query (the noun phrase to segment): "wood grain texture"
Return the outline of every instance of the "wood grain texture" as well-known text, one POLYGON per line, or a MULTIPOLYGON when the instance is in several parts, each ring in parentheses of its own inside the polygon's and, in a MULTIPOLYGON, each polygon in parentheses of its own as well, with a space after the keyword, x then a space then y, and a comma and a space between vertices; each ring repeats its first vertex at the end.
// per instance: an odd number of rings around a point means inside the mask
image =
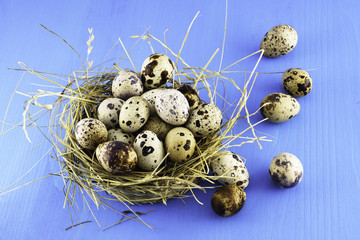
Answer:
MULTIPOLYGON (((170 200, 167 206, 160 204, 133 207, 137 211, 156 210, 142 218, 158 229, 154 231, 132 221, 102 232, 95 222, 67 231, 63 230, 71 224, 67 210, 62 209, 64 198, 61 179, 54 177, 46 179, 0 197, 0 239, 104 239, 116 236, 126 239, 144 238, 149 239, 236 239, 357 239, 360 233, 360 162, 359 133, 360 111, 359 50, 360 2, 350 0, 334 1, 239 1, 229 0, 227 35, 223 67, 257 50, 263 35, 273 26, 284 23, 292 25, 298 31, 299 41, 294 51, 287 55, 276 59, 262 59, 258 71, 283 71, 291 67, 316 70, 311 71, 314 87, 309 95, 300 99, 301 111, 297 117, 283 124, 262 123, 257 130, 274 136, 274 142, 263 144, 263 151, 254 144, 233 150, 246 158, 251 182, 247 190, 247 201, 240 213, 230 218, 220 218, 211 211, 210 201, 213 190, 196 193, 203 205, 199 205, 194 199, 186 199, 184 204, 179 200, 170 200), (269 179, 268 168, 273 156, 285 151, 297 155, 304 165, 304 180, 295 188, 286 190, 277 188, 269 179)), ((84 57, 86 53, 87 29, 93 26, 95 37, 92 57, 99 65, 120 36, 126 47, 130 47, 135 41, 128 36, 144 33, 150 25, 150 32, 162 40, 164 31, 168 28, 167 41, 171 48, 178 50, 191 20, 199 9, 201 15, 196 21, 182 55, 191 65, 200 66, 205 64, 215 49, 222 46, 225 5, 223 1, 84 1, 0 1, 0 119, 22 73, 6 69, 17 66, 19 60, 37 70, 67 74, 81 67, 81 63, 75 54, 63 42, 39 26, 43 24, 65 38, 84 57)), ((29 131, 34 143, 28 144, 21 129, 0 135, 0 190, 12 183, 36 163, 50 147, 46 143, 37 147, 42 141, 42 136, 34 130, 29 131)), ((248 104, 249 111, 256 111, 263 97, 271 92, 282 91, 280 74, 259 75, 248 104)), ((17 186, 59 170, 52 158, 45 157, 17 186)), ((7 121, 13 123, 21 121, 24 97, 16 94, 8 112, 7 121)), ((94 211, 103 227, 118 221, 120 217, 111 211, 100 209, 94 211)), ((131 53, 136 66, 140 67, 142 62, 151 52, 146 44, 140 44, 131 53)), ((30 84, 41 81, 27 74, 17 90, 24 92, 36 91, 39 87, 30 84)), ((90 211, 77 213, 79 221, 93 220, 90 211)), ((241 70, 250 70, 257 59, 250 59, 239 66, 241 70)), ((119 46, 106 59, 120 56, 124 54, 119 46)), ((262 118, 258 113, 251 121, 256 122, 262 118)), ((124 206, 116 204, 117 210, 126 210, 124 206)), ((229 89, 228 95, 238 94, 235 90, 229 89)), ((159 45, 154 44, 154 48, 162 51, 159 45)), ((123 67, 130 67, 129 62, 125 62, 123 67)))

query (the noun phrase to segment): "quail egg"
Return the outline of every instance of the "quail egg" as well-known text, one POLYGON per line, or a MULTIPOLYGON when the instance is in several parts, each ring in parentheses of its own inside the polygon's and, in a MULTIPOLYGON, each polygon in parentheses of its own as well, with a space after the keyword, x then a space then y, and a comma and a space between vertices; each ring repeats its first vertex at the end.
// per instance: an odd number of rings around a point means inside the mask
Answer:
POLYGON ((230 186, 224 186, 218 189, 213 195, 211 199, 211 206, 215 213, 221 216, 226 217, 232 216, 239 212, 241 210, 245 203, 246 199, 246 194, 244 190, 238 187, 233 185, 228 185, 230 186))
POLYGON ((108 128, 114 128, 118 127, 119 121, 119 116, 121 109, 122 106, 124 102, 122 99, 116 98, 108 98, 104 100, 103 100, 98 107, 97 112, 98 110, 98 119, 104 123, 107 127, 108 128))
POLYGON ((171 125, 163 121, 160 117, 156 116, 151 116, 153 117, 150 117, 142 129, 145 130, 149 130, 153 132, 157 135, 160 140, 164 141, 167 134, 174 126, 171 125))
POLYGON ((143 82, 145 87, 149 89, 159 88, 167 83, 170 78, 171 80, 175 67, 173 63, 170 59, 170 58, 163 54, 156 53, 151 55, 142 63, 141 79, 143 82))
POLYGON ((281 153, 274 157, 270 165, 269 169, 269 173, 272 180, 275 183, 279 186, 285 188, 291 188, 297 185, 302 180, 303 174, 303 167, 299 159, 295 155, 284 152, 286 153, 281 153))
POLYGON ((238 155, 229 151, 223 151, 218 153, 221 155, 211 161, 211 168, 214 176, 219 176, 218 181, 224 185, 235 185, 241 188, 246 188, 249 183, 249 174, 247 169, 244 163, 238 155))
POLYGON ((268 121, 278 123, 284 122, 290 120, 298 114, 300 110, 300 105, 296 99, 289 95, 281 93, 273 93, 266 96, 262 101, 260 106, 261 106, 260 112, 264 118, 268 118, 268 121))
POLYGON ((209 135, 214 133, 219 130, 222 122, 222 113, 220 109, 215 105, 210 103, 203 103, 198 106, 198 107, 191 111, 190 115, 189 120, 186 124, 186 127, 192 131, 196 137, 205 137, 209 135))
POLYGON ((137 154, 138 158, 138 166, 142 169, 146 171, 153 171, 162 161, 165 155, 165 151, 162 142, 158 138, 155 133, 147 130, 145 130, 137 135, 134 142, 134 148, 137 154))
POLYGON ((150 110, 148 104, 148 102, 143 98, 139 96, 136 96, 129 98, 123 105, 119 118, 120 128, 126 132, 130 133, 138 131, 146 122, 148 119, 150 115, 150 110))
POLYGON ((153 116, 157 115, 155 106, 155 102, 156 98, 160 95, 160 92, 164 89, 151 89, 153 90, 146 91, 146 92, 142 94, 142 97, 148 101, 149 106, 150 110, 150 114, 153 116))
POLYGON ((76 124, 75 131, 75 136, 77 140, 81 147, 91 150, 95 150, 97 146, 101 143, 105 142, 107 139, 107 129, 105 125, 100 120, 92 118, 86 118, 81 120, 76 124))
POLYGON ((163 89, 155 101, 155 106, 157 113, 161 119, 168 123, 172 125, 183 125, 188 120, 189 114, 189 104, 185 96, 179 91, 175 89, 163 89))
POLYGON ((291 68, 284 72, 282 76, 282 84, 284 88, 287 93, 294 97, 302 97, 308 94, 312 88, 312 80, 309 74, 304 70, 297 68, 291 68))
POLYGON ((111 129, 109 130, 108 131, 108 137, 107 141, 120 141, 126 143, 127 143, 130 145, 132 145, 135 138, 131 133, 127 133, 121 129, 111 129))
POLYGON ((137 74, 131 70, 126 69, 119 71, 119 72, 115 78, 112 83, 112 92, 114 97, 119 98, 125 100, 133 96, 140 96, 143 92, 143 85, 137 74))
POLYGON ((165 139, 165 144, 167 152, 169 155, 168 157, 170 161, 178 163, 182 163, 190 159, 194 153, 196 144, 194 136, 191 131, 186 128, 182 127, 177 127, 170 130, 165 139))
POLYGON ((288 25, 283 24, 274 27, 267 32, 263 38, 259 49, 264 49, 264 56, 273 58, 288 54, 290 52, 294 49, 298 41, 298 37, 297 33, 295 29, 288 25))
POLYGON ((110 141, 100 144, 96 149, 96 156, 99 162, 103 167, 107 171, 111 173, 117 173, 130 171, 135 168, 138 161, 136 151, 128 144, 123 142, 117 141, 110 141))
POLYGON ((197 107, 200 103, 200 99, 197 93, 190 85, 186 84, 182 85, 177 89, 186 97, 186 98, 188 101, 190 109, 190 111, 197 107))

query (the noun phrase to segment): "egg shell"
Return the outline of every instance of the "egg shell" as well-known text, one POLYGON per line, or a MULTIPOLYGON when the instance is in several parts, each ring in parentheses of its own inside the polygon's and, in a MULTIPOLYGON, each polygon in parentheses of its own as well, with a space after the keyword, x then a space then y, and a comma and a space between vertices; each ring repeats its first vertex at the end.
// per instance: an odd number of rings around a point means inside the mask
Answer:
POLYGON ((155 106, 158 116, 166 122, 172 125, 176 125, 177 126, 185 124, 188 119, 189 115, 189 104, 185 96, 179 91, 175 89, 163 89, 155 101, 155 106))
POLYGON ((100 103, 97 110, 98 115, 98 119, 104 123, 108 129, 115 128, 119 126, 119 117, 122 106, 124 102, 124 100, 117 98, 107 98, 100 103))
POLYGON ((158 138, 156 133, 146 130, 137 135, 134 141, 134 145, 133 146, 137 154, 138 158, 138 165, 142 170, 149 171, 153 171, 162 161, 165 155, 165 152, 163 144, 158 138))
POLYGON ((109 130, 108 131, 108 136, 107 141, 120 141, 126 143, 127 143, 130 145, 132 145, 135 138, 131 133, 127 133, 121 129, 111 129, 109 130))
POLYGON ((266 96, 262 101, 260 106, 264 106, 259 110, 264 118, 268 118, 268 121, 278 123, 284 122, 290 120, 298 114, 300 110, 300 105, 296 99, 289 95, 281 93, 273 93, 266 96))
POLYGON ((155 106, 155 102, 156 98, 160 95, 160 92, 164 89, 154 89, 147 91, 144 93, 142 95, 143 98, 146 99, 149 105, 150 110, 150 114, 153 116, 157 115, 156 109, 155 106))
POLYGON ((151 117, 150 117, 142 129, 145 130, 149 130, 153 132, 157 135, 160 140, 164 141, 166 136, 171 129, 175 127, 174 126, 167 123, 157 116, 153 116, 151 117))
POLYGON ((245 164, 238 155, 229 151, 223 151, 219 152, 220 156, 211 161, 211 169, 214 176, 220 176, 218 179, 219 182, 224 185, 235 185, 241 188, 246 188, 249 183, 249 174, 245 164))
POLYGON ((274 183, 281 187, 286 188, 291 188, 295 186, 301 182, 303 175, 303 167, 300 160, 294 155, 289 153, 284 152, 279 154, 274 157, 270 165, 269 170, 270 177, 274 183))
POLYGON ((120 113, 119 121, 121 129, 128 133, 136 132, 137 131, 145 124, 148 119, 150 115, 150 110, 148 104, 148 102, 143 98, 139 96, 135 96, 128 99, 123 105, 122 109, 120 113))
POLYGON ((143 85, 137 74, 134 71, 126 69, 124 70, 120 70, 115 78, 112 83, 112 93, 114 97, 126 100, 133 96, 140 96, 143 92, 143 85))
POLYGON ((151 89, 158 88, 165 85, 168 81, 170 79, 171 79, 175 68, 173 63, 170 59, 170 58, 163 54, 155 53, 146 58, 142 65, 141 76, 141 80, 143 81, 144 85, 147 89, 151 89))
POLYGON ((96 149, 96 156, 99 162, 107 172, 114 173, 127 172, 132 170, 135 168, 138 161, 137 155, 134 149, 128 144, 123 142, 117 141, 111 141, 100 144, 96 149))
POLYGON ((260 49, 264 49, 264 56, 273 58, 288 54, 290 52, 294 49, 296 45, 298 40, 298 36, 296 30, 292 27, 288 25, 282 24, 283 25, 278 25, 270 29, 265 35, 262 40, 260 45, 260 49))
POLYGON ((187 98, 189 104, 190 110, 192 110, 197 107, 200 103, 200 99, 196 91, 190 85, 186 84, 182 85, 177 89, 187 98))
POLYGON ((214 133, 219 130, 222 122, 222 113, 221 111, 216 105, 208 103, 203 103, 198 106, 198 107, 191 111, 189 119, 185 126, 193 132, 196 137, 205 137, 209 135, 214 133))
POLYGON ((101 143, 105 142, 107 139, 107 129, 105 125, 100 120, 92 118, 84 118, 77 123, 75 129, 75 136, 77 140, 81 147, 91 150, 95 150, 97 146, 101 143))
POLYGON ((194 136, 191 131, 186 128, 182 127, 177 127, 170 130, 165 139, 165 144, 168 155, 168 159, 173 162, 182 163, 190 159, 194 153, 195 149, 196 143, 194 136))
POLYGON ((294 97, 302 97, 306 95, 311 91, 312 87, 312 80, 309 74, 304 70, 297 68, 291 68, 289 69, 283 73, 282 78, 282 84, 285 91, 289 94, 294 97))
POLYGON ((241 210, 245 203, 246 199, 246 194, 244 190, 238 187, 231 185, 227 186, 224 186, 218 189, 213 195, 211 199, 211 205, 214 212, 221 216, 226 217, 232 216, 236 214, 241 210))

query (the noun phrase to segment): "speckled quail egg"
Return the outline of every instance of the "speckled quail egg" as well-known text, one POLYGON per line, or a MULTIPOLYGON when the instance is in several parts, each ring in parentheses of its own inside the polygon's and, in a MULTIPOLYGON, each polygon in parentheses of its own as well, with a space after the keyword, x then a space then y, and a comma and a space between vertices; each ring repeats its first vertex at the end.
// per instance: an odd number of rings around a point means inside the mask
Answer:
POLYGON ((273 58, 288 54, 290 52, 294 49, 298 41, 298 37, 297 33, 295 29, 288 25, 283 24, 274 27, 267 32, 263 38, 259 49, 264 49, 264 56, 273 58))
POLYGON ((151 89, 158 88, 166 84, 169 79, 171 79, 174 71, 175 67, 173 63, 170 59, 170 58, 163 54, 155 53, 146 58, 142 65, 141 76, 141 80, 143 81, 144 85, 146 88, 151 89))
POLYGON ((285 188, 291 188, 297 185, 302 180, 303 174, 303 167, 299 159, 295 155, 284 152, 286 153, 281 153, 274 157, 270 165, 269 169, 269 173, 272 180, 275 183, 279 186, 285 188))
POLYGON ((166 122, 172 125, 183 125, 188 120, 189 114, 189 104, 185 96, 179 91, 175 89, 165 89, 160 92, 159 98, 158 96, 155 101, 155 106, 158 116, 166 122))
POLYGON ((165 144, 167 152, 169 155, 168 157, 170 161, 178 163, 182 163, 190 159, 194 153, 196 144, 194 136, 191 131, 186 128, 182 127, 177 127, 170 130, 165 139, 165 144))
POLYGON ((80 121, 76 124, 75 131, 75 136, 77 140, 81 147, 91 150, 95 150, 97 146, 101 143, 105 142, 107 139, 107 129, 105 125, 100 120, 92 118, 85 118, 80 121))
POLYGON ((211 199, 211 205, 214 212, 221 216, 226 217, 232 216, 239 212, 241 210, 245 203, 246 199, 246 194, 244 190, 240 188, 233 185, 228 185, 230 186, 224 186, 218 189, 213 195, 211 199))
POLYGON ((123 105, 119 118, 120 128, 126 132, 135 132, 139 130, 146 122, 148 119, 150 115, 150 110, 148 104, 148 102, 143 98, 139 96, 135 96, 128 99, 123 105))
POLYGON ((312 87, 312 80, 309 74, 304 70, 297 68, 291 68, 284 72, 282 76, 282 84, 284 88, 287 93, 294 97, 302 97, 306 95, 311 91, 312 87))
POLYGON ((246 188, 249 183, 249 174, 245 164, 238 155, 229 151, 223 151, 219 152, 220 156, 212 160, 210 165, 214 176, 219 176, 221 177, 217 180, 224 185, 235 185, 241 188, 246 188))
POLYGON ((107 127, 108 128, 113 128, 118 127, 119 121, 119 117, 121 109, 122 106, 124 102, 122 99, 116 98, 110 98, 103 100, 98 107, 97 112, 98 110, 98 119, 104 123, 107 127))
POLYGON ((145 130, 137 135, 134 142, 133 146, 137 154, 138 158, 138 166, 142 169, 146 171, 151 171, 155 169, 162 161, 165 155, 165 152, 163 144, 158 138, 155 133, 147 130, 145 130))
POLYGON ((108 131, 108 137, 107 141, 120 141, 126 143, 127 143, 130 145, 132 145, 135 138, 131 133, 127 133, 121 129, 111 129, 109 130, 108 131))
POLYGON ((131 70, 126 69, 119 71, 119 72, 115 78, 112 83, 112 92, 114 97, 124 99, 122 100, 126 100, 129 98, 133 96, 140 96, 143 92, 143 85, 137 74, 131 70))
POLYGON ((150 110, 150 114, 153 116, 157 115, 156 109, 155 106, 155 102, 156 98, 160 95, 160 92, 164 89, 153 89, 148 91, 147 91, 141 95, 142 97, 148 101, 149 106, 150 110))
POLYGON ((128 144, 123 142, 117 141, 111 141, 100 144, 96 149, 96 156, 99 162, 103 167, 107 171, 111 173, 117 173, 130 171, 135 168, 138 161, 137 155, 134 149, 128 144))
POLYGON ((156 116, 151 116, 153 117, 150 117, 142 129, 145 130, 149 130, 153 132, 157 135, 160 140, 164 141, 166 136, 171 129, 175 127, 163 121, 160 117, 156 116))
POLYGON ((205 137, 209 135, 214 133, 219 130, 222 122, 222 113, 220 109, 215 105, 210 103, 203 103, 198 106, 198 107, 191 111, 189 119, 187 123, 186 122, 186 127, 192 131, 196 137, 205 137))
POLYGON ((185 96, 188 101, 190 109, 191 110, 192 110, 197 107, 200 103, 200 99, 197 93, 190 85, 186 84, 185 84, 183 85, 182 85, 178 88, 177 89, 185 96))
POLYGON ((299 113, 300 109, 300 105, 296 99, 289 95, 281 93, 273 93, 266 96, 262 101, 260 106, 263 106, 260 111, 263 117, 268 119, 269 122, 279 123, 287 121, 293 118, 299 113))

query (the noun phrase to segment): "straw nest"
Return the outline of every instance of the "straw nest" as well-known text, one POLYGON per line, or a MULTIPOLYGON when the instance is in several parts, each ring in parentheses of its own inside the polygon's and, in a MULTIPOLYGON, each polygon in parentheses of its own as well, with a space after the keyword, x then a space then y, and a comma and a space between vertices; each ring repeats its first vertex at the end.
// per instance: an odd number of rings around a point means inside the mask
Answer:
MULTIPOLYGON (((83 70, 75 71, 68 76, 34 71, 24 64, 20 64, 26 71, 52 84, 57 90, 40 90, 36 93, 31 95, 25 94, 30 98, 27 102, 23 117, 23 124, 25 133, 28 139, 27 128, 30 124, 35 125, 35 115, 40 116, 44 111, 49 113, 48 135, 44 133, 54 149, 52 157, 59 162, 60 170, 57 174, 63 178, 64 183, 65 203, 73 207, 76 203, 75 196, 79 193, 85 196, 86 205, 90 208, 86 199, 90 198, 97 206, 104 205, 111 207, 108 201, 119 201, 127 205, 137 203, 152 203, 161 201, 165 204, 168 199, 195 196, 194 189, 200 189, 205 191, 205 187, 198 184, 202 181, 208 182, 207 187, 216 187, 216 180, 221 176, 210 176, 209 171, 209 162, 216 156, 223 153, 220 151, 248 143, 258 142, 267 138, 257 136, 253 126, 259 123, 252 124, 250 118, 254 113, 250 114, 246 106, 252 88, 257 75, 255 70, 262 56, 262 49, 226 67, 222 67, 224 48, 222 49, 219 69, 214 71, 207 68, 218 53, 219 49, 214 52, 204 67, 192 67, 181 57, 181 53, 196 15, 189 28, 179 51, 174 52, 162 41, 148 33, 138 36, 131 36, 137 39, 136 43, 143 40, 148 43, 154 53, 151 42, 155 42, 163 48, 156 51, 167 53, 169 57, 176 61, 176 71, 171 82, 167 83, 168 88, 176 87, 181 84, 188 83, 210 102, 216 104, 224 113, 223 123, 220 130, 214 134, 198 140, 194 156, 188 161, 183 164, 176 164, 166 161, 158 168, 151 172, 137 170, 122 174, 113 174, 106 172, 96 159, 94 152, 80 148, 75 138, 74 131, 77 122, 86 117, 97 117, 97 107, 101 101, 111 96, 111 84, 120 68, 122 62, 114 64, 112 68, 103 68, 103 71, 95 71, 89 58, 92 48, 92 41, 95 37, 89 28, 88 53, 86 61, 81 60, 83 64, 83 70), (243 72, 232 70, 237 64, 251 56, 258 57, 258 61, 251 71, 243 72), (228 102, 226 90, 228 87, 236 88, 239 93, 236 99, 232 98, 232 102, 228 102), (242 118, 246 123, 246 127, 240 131, 234 133, 234 127, 242 118), (49 104, 41 104, 40 99, 56 96, 56 100, 49 104), (244 77, 244 81, 234 81, 228 74, 237 74, 244 77), (31 110, 34 106, 41 109, 34 114, 31 110)), ((125 53, 123 58, 127 58, 131 62, 136 72, 136 67, 120 38, 118 42, 122 47, 125 53)), ((46 29, 63 40, 80 56, 65 40, 55 33, 46 29)))

